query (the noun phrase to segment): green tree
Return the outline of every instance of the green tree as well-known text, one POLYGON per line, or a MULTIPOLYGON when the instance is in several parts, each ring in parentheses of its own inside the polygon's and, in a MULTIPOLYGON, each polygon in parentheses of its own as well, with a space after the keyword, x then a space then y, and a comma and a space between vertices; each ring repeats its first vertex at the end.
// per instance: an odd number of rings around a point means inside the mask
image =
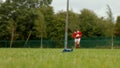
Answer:
POLYGON ((120 16, 118 16, 117 19, 115 26, 115 34, 116 36, 120 36, 120 16))
MULTIPOLYGON (((65 11, 61 11, 59 12, 55 14, 54 13, 54 18, 51 24, 50 23, 51 27, 51 33, 49 33, 49 36, 51 36, 51 39, 54 40, 63 40, 64 39, 65 29, 65 24, 66 16, 66 12, 65 11), (54 28, 53 29, 53 27, 54 27, 54 28)), ((71 34, 74 30, 77 26, 78 28, 77 24, 79 23, 79 18, 78 20, 79 14, 72 12, 74 11, 69 11, 69 17, 68 30, 68 39, 71 39, 71 34)))
POLYGON ((114 31, 114 23, 113 25, 114 21, 113 15, 111 9, 109 5, 107 5, 107 10, 108 8, 107 15, 108 15, 107 19, 110 25, 108 26, 110 26, 109 31, 110 33, 109 34, 111 37, 111 44, 112 44, 111 48, 113 48, 113 45, 114 41, 113 43, 114 31))
POLYGON ((10 24, 7 26, 9 31, 11 35, 10 49, 12 46, 15 35, 16 25, 14 20, 12 19, 10 19, 8 23, 10 24))
MULTIPOLYGON (((71 10, 70 12, 69 10, 69 24, 68 25, 69 29, 69 33, 71 33, 77 28, 80 29, 79 24, 79 14, 75 13, 71 10)), ((68 35, 70 36, 72 34, 68 35)))
POLYGON ((41 49, 43 47, 42 40, 43 42, 43 37, 46 37, 46 25, 44 17, 40 10, 41 9, 38 9, 36 10, 37 14, 37 19, 35 21, 34 26, 35 24, 34 28, 37 32, 36 31, 37 34, 35 35, 39 38, 41 38, 41 49))
POLYGON ((65 23, 66 13, 64 12, 60 12, 56 14, 55 14, 53 23, 50 25, 52 25, 51 29, 52 27, 50 35, 51 37, 52 35, 51 39, 54 40, 63 40, 64 38, 65 27, 65 23), (52 28, 53 27, 55 28, 52 28))
POLYGON ((47 6, 42 6, 40 9, 40 10, 44 17, 45 23, 43 24, 45 24, 47 28, 46 29, 46 38, 50 40, 51 40, 52 36, 51 37, 52 32, 55 32, 53 31, 52 31, 54 26, 53 27, 54 21, 53 23, 54 19, 54 15, 53 8, 51 6, 45 7, 47 6))
MULTIPOLYGON (((13 27, 11 25, 13 25, 13 21, 15 23, 15 21, 13 20, 12 16, 14 14, 15 11, 13 11, 14 8, 10 6, 7 5, 12 5, 10 2, 6 2, 1 4, 1 6, 0 6, 0 23, 1 23, 1 26, 2 28, 1 29, 2 32, 4 32, 4 34, 2 35, 4 37, 4 39, 6 39, 6 40, 10 40, 10 37, 7 36, 11 36, 12 34, 11 41, 11 42, 14 35, 14 32, 13 29, 12 29, 13 27), (13 31, 12 33, 9 32, 13 31), (10 27, 10 29, 7 28, 10 27), (10 25, 11 22, 11 25, 10 25), (3 30, 3 29, 5 29, 3 30), (9 34, 11 34, 9 35, 9 34)), ((12 45, 10 45, 10 48, 12 45)), ((11 43, 12 44, 12 43, 11 43)))
POLYGON ((110 32, 111 34, 110 27, 111 29, 111 25, 108 21, 107 19, 106 21, 106 19, 102 17, 103 18, 100 18, 98 26, 99 25, 98 27, 100 27, 100 29, 102 32, 101 33, 102 35, 100 36, 106 37, 110 37, 111 36, 110 32))
MULTIPOLYGON (((47 7, 46 5, 50 5, 52 1, 53 0, 42 0, 44 1, 38 0, 6 0, 2 5, 1 3, 0 10, 1 21, 4 21, 0 23, 3 23, 5 21, 9 21, 10 17, 11 18, 15 21, 15 23, 19 25, 17 27, 16 25, 16 30, 19 37, 17 38, 20 39, 26 39, 28 34, 29 34, 30 31, 32 31, 34 24, 33 26, 34 21, 36 18, 35 14, 36 12, 35 13, 36 8, 41 8, 43 5, 47 7)), ((33 36, 30 38, 34 38, 34 34, 33 36)))
MULTIPOLYGON (((0 27, 1 35, 0 33, 0 37, 3 41, 3 39, 6 40, 11 40, 11 33, 8 31, 10 31, 7 26, 10 26, 11 23, 11 26, 14 20, 14 22, 16 25, 15 24, 15 29, 13 33, 12 31, 12 37, 14 34, 14 38, 12 39, 21 40, 26 40, 27 38, 27 41, 29 36, 30 39, 34 39, 38 38, 35 36, 37 36, 36 34, 38 34, 37 30, 35 34, 34 32, 34 31, 33 27, 36 25, 34 24, 35 22, 38 18, 37 19, 38 15, 37 17, 36 12, 37 14, 36 9, 40 9, 42 8, 43 10, 42 6, 45 6, 44 10, 45 9, 51 4, 52 0, 7 0, 3 3, 0 3, 0 25, 1 23, 0 27)), ((44 16, 44 14, 42 13, 40 14, 44 16)), ((45 12, 47 12, 46 9, 45 12)), ((48 17, 47 19, 49 19, 48 17)), ((47 22, 49 22, 48 20, 47 22)), ((10 46, 12 46, 11 44, 10 46)), ((46 16, 47 18, 47 15, 46 16)), ((46 18, 45 19, 46 21, 46 18)))
POLYGON ((83 9, 81 12, 80 17, 79 15, 80 23, 79 25, 82 32, 83 32, 83 36, 91 37, 96 36, 101 36, 102 34, 101 26, 98 25, 101 24, 100 20, 94 12, 87 9, 83 9))

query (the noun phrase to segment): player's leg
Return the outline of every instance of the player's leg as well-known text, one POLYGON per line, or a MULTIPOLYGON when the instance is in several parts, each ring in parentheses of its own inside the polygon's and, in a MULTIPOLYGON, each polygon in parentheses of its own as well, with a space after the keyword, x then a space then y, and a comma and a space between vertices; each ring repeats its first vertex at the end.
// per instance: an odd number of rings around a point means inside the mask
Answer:
POLYGON ((79 48, 80 46, 80 42, 81 38, 79 38, 78 40, 79 48))
POLYGON ((77 38, 75 38, 75 48, 79 48, 79 43, 77 38))
POLYGON ((76 44, 76 48, 79 48, 79 42, 77 40, 76 44))
POLYGON ((80 38, 78 38, 76 44, 76 48, 79 48, 80 46, 80 38))
POLYGON ((77 39, 75 38, 74 43, 75 41, 74 45, 76 49, 77 42, 77 39))

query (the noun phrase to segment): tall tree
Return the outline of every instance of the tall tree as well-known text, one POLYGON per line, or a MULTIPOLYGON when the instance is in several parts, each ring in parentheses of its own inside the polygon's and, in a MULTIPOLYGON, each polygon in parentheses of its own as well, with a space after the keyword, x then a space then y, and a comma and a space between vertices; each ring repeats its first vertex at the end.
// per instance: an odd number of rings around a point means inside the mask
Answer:
POLYGON ((107 13, 107 20, 112 23, 114 22, 114 18, 112 12, 112 11, 109 5, 107 5, 107 9, 108 9, 106 13, 107 13))
POLYGON ((111 9, 109 5, 107 5, 107 9, 108 9, 107 13, 108 17, 107 19, 110 24, 111 29, 110 27, 109 30, 112 32, 108 35, 111 35, 111 48, 113 48, 114 43, 113 45, 114 41, 113 43, 114 31, 114 19, 111 9))
POLYGON ((8 29, 11 34, 11 38, 10 47, 11 49, 15 35, 16 25, 15 21, 12 19, 11 20, 10 18, 9 23, 8 29))
POLYGON ((52 32, 54 26, 52 25, 54 24, 53 20, 55 19, 54 16, 53 8, 51 6, 45 7, 47 6, 42 6, 40 9, 41 13, 43 14, 46 26, 47 27, 46 30, 47 34, 46 32, 47 36, 47 39, 51 39, 53 37, 51 36, 49 35, 52 34, 53 30, 52 32))
POLYGON ((43 37, 47 36, 46 35, 46 25, 44 17, 40 10, 41 9, 38 9, 36 10, 37 14, 37 19, 35 21, 34 26, 35 24, 34 28, 37 32, 36 31, 37 34, 35 35, 39 38, 41 38, 41 49, 43 47, 42 40, 43 42, 43 37))

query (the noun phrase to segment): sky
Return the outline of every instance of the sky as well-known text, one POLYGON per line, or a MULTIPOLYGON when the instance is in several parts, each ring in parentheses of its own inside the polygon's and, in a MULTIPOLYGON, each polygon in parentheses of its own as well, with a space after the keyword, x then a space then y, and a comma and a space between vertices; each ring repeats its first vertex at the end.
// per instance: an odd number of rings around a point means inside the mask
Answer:
MULTIPOLYGON (((69 0, 69 9, 77 13, 80 13, 81 10, 85 8, 93 11, 100 17, 107 17, 107 14, 106 13, 108 9, 107 10, 107 5, 109 5, 112 11, 114 18, 115 20, 117 16, 120 16, 120 0, 69 0)), ((66 4, 67 0, 53 0, 52 4, 50 5, 53 6, 54 10, 54 12, 57 12, 61 10, 66 11, 66 4)))

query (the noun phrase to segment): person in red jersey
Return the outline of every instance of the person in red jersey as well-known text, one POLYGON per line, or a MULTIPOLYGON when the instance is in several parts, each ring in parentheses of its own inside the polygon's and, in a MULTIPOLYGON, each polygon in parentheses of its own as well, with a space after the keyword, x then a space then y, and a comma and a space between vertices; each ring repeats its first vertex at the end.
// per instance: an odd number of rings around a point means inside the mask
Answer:
POLYGON ((75 47, 78 48, 80 47, 80 41, 82 36, 82 32, 78 30, 75 30, 72 35, 73 39, 74 37, 75 47))

